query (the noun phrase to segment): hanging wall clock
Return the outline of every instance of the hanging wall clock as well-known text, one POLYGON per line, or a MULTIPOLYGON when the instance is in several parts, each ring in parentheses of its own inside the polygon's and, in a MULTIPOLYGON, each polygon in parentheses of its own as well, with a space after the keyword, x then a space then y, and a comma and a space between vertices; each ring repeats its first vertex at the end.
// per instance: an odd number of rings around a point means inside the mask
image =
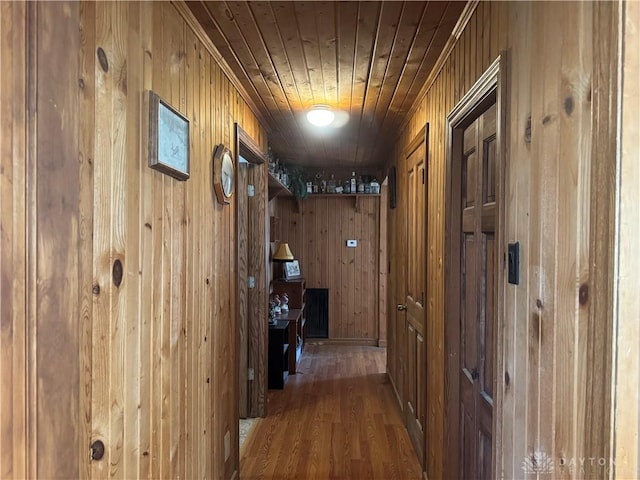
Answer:
POLYGON ((213 159, 213 185, 216 197, 219 203, 224 205, 230 203, 230 199, 233 194, 235 179, 235 169, 233 159, 230 150, 221 144, 215 148, 213 159))

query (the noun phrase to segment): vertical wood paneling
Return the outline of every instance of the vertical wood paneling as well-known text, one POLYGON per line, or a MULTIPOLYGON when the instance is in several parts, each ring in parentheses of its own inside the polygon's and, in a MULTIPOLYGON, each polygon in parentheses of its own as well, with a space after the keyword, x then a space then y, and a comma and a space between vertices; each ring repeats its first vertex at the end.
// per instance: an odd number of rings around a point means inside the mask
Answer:
POLYGON ((616 231, 619 236, 617 242, 617 289, 614 289, 618 304, 618 329, 616 341, 617 355, 616 363, 617 379, 613 387, 616 392, 615 445, 615 466, 617 478, 636 478, 640 476, 640 442, 638 436, 638 422, 640 418, 640 406, 638 392, 638 384, 640 376, 640 360, 637 347, 640 336, 640 329, 637 320, 640 316, 640 304, 637 293, 640 289, 640 281, 638 276, 639 260, 636 253, 640 228, 640 211, 638 207, 638 193, 640 189, 640 164, 638 150, 640 139, 640 91, 637 80, 640 75, 640 49, 636 48, 640 42, 640 4, 633 2, 618 2, 619 8, 624 10, 623 43, 629 47, 624 49, 622 74, 623 88, 615 101, 621 103, 621 143, 619 147, 619 201, 616 231))
MULTIPOLYGON (((587 299, 591 307, 587 318, 588 340, 586 363, 594 366, 586 379, 586 404, 587 432, 583 439, 584 451, 596 451, 605 446, 600 453, 601 457, 613 459, 615 454, 611 433, 614 411, 609 406, 613 400, 622 413, 630 410, 616 401, 612 389, 616 372, 614 346, 616 341, 615 288, 615 237, 610 232, 615 231, 616 213, 616 174, 618 170, 618 148, 617 133, 619 126, 618 82, 620 64, 622 57, 619 40, 623 37, 624 26, 619 20, 621 12, 621 2, 607 2, 595 4, 593 12, 593 72, 592 87, 593 121, 591 179, 591 196, 590 247, 593 257, 599 259, 589 265, 589 291, 598 293, 587 299)), ((621 476, 634 476, 625 472, 623 467, 621 476)), ((612 465, 605 465, 609 471, 612 465)))
MULTIPOLYGON (((110 422, 110 386, 112 374, 110 370, 111 330, 110 300, 113 283, 109 278, 110 270, 111 210, 110 192, 111 182, 111 146, 110 137, 112 113, 112 105, 110 98, 112 87, 112 76, 107 76, 100 64, 96 61, 93 77, 95 84, 95 102, 102 110, 102 114, 95 118, 95 142, 93 146, 94 160, 94 199, 107 199, 100 202, 94 202, 93 249, 93 266, 94 290, 92 343, 93 347, 91 362, 92 366, 92 411, 91 415, 92 427, 92 441, 102 441, 109 440, 110 422)), ((88 24, 96 24, 96 44, 90 47, 91 55, 96 55, 96 46, 111 54, 112 48, 107 36, 110 26, 110 5, 106 3, 96 5, 95 17, 105 19, 105 22, 95 22, 95 19, 84 19, 88 24)), ((108 476, 112 453, 118 450, 110 445, 106 451, 104 461, 92 463, 92 475, 96 477, 108 476)), ((93 81, 90 76, 87 81, 93 81)))
MULTIPOLYGON (((91 443, 91 415, 92 403, 91 388, 92 380, 91 363, 93 346, 92 342, 93 270, 93 208, 94 198, 93 175, 94 154, 93 149, 95 138, 94 129, 80 129, 79 130, 79 143, 78 147, 80 166, 80 180, 83 187, 80 193, 81 210, 80 231, 80 285, 87 286, 81 290, 81 313, 80 317, 81 327, 80 337, 81 353, 81 385, 80 396, 81 434, 78 457, 82 459, 91 443)), ((95 92, 94 83, 88 80, 93 77, 95 68, 95 54, 94 49, 96 29, 94 23, 87 20, 95 17, 95 3, 86 3, 80 4, 80 20, 79 85, 80 89, 79 112, 89 125, 95 123, 95 92)), ((91 473, 90 463, 85 460, 80 462, 80 477, 90 478, 91 473)))
MULTIPOLYGON (((591 442, 588 452, 584 444, 591 402, 607 402, 603 398, 586 395, 590 379, 588 350, 592 335, 587 327, 590 305, 579 303, 580 287, 589 282, 589 264, 595 257, 589 246, 589 226, 594 214, 590 208, 591 158, 591 78, 594 65, 592 45, 593 4, 480 2, 438 76, 418 105, 396 148, 394 161, 402 167, 401 151, 411 141, 419 125, 429 122, 431 129, 428 199, 429 214, 427 256, 427 305, 430 322, 426 343, 429 369, 427 391, 431 422, 427 421, 427 439, 442 438, 444 400, 444 379, 437 376, 440 367, 444 369, 443 324, 448 320, 444 306, 444 208, 444 164, 446 148, 445 117, 501 50, 510 49, 509 111, 507 115, 506 239, 521 242, 521 284, 505 288, 504 372, 498 372, 498 402, 504 402, 504 423, 500 426, 498 474, 509 478, 522 476, 522 460, 536 451, 543 451, 559 463, 561 459, 607 456, 603 441, 591 442), (531 115, 530 138, 525 131, 531 115)), ((388 361, 395 386, 402 383, 402 370, 394 366, 403 360, 399 351, 403 346, 401 336, 390 336, 389 350, 397 353, 388 361)), ((444 453, 435 441, 427 451, 428 477, 441 478, 444 453)), ((393 212, 388 220, 393 232, 389 241, 391 256, 403 240, 404 228, 395 222, 393 212)), ((558 478, 575 477, 580 472, 559 469, 558 478)), ((391 274, 390 283, 402 281, 398 271, 391 274)), ((399 191, 406 185, 406 178, 400 177, 399 191)))
POLYGON ((0 6, 0 426, 0 478, 25 478, 36 474, 28 469, 28 420, 29 394, 25 387, 27 383, 27 369, 31 339, 27 321, 27 305, 23 299, 27 284, 28 253, 26 231, 28 219, 26 190, 27 186, 26 146, 27 120, 26 116, 27 96, 27 46, 24 40, 27 30, 27 5, 13 2, 2 2, 0 6))
MULTIPOLYGON (((138 271, 141 286, 138 304, 139 326, 140 370, 146 372, 140 375, 140 393, 139 450, 140 456, 138 469, 140 477, 148 477, 157 473, 154 469, 155 461, 151 453, 155 453, 156 438, 154 425, 153 406, 154 392, 157 392, 155 382, 156 376, 149 370, 149 364, 153 361, 150 354, 153 350, 156 328, 154 303, 155 285, 157 280, 154 276, 154 266, 156 233, 153 228, 156 224, 155 220, 153 186, 154 178, 150 175, 138 175, 138 184, 140 189, 139 206, 139 222, 137 226, 140 252, 138 271), (153 301, 142 301, 147 298, 153 301)), ((152 86, 154 68, 152 55, 154 39, 154 9, 151 3, 140 3, 140 47, 143 54, 139 65, 141 80, 140 88, 142 92, 150 90, 152 86)), ((137 164, 140 171, 145 171, 147 158, 144 146, 148 144, 148 131, 145 127, 144 109, 140 121, 140 156, 137 164)), ((148 104, 142 100, 143 108, 148 104)))
POLYGON ((538 311, 528 314, 532 288, 527 266, 530 262, 530 247, 531 241, 529 233, 531 190, 535 181, 531 178, 531 143, 524 133, 531 115, 531 58, 534 46, 532 38, 532 3, 523 8, 509 10, 509 23, 513 31, 521 33, 513 36, 512 45, 521 54, 511 56, 511 73, 518 72, 520 79, 516 88, 512 81, 509 96, 512 135, 509 144, 509 169, 505 193, 507 204, 514 206, 506 210, 506 222, 508 226, 507 241, 512 242, 518 240, 521 246, 522 263, 521 282, 518 288, 509 285, 505 299, 505 318, 521 318, 521 326, 517 329, 514 322, 505 322, 504 341, 504 368, 510 379, 505 381, 503 404, 504 416, 502 446, 504 452, 502 470, 506 476, 515 476, 521 472, 521 460, 533 447, 530 437, 536 435, 536 430, 528 429, 528 422, 517 422, 518 418, 526 418, 528 410, 536 410, 538 404, 537 387, 537 372, 528 374, 529 366, 537 363, 537 349, 532 346, 529 333, 533 319, 539 316, 538 311), (516 352, 528 352, 525 358, 517 361, 516 352), (512 381, 510 377, 528 379, 524 382, 512 381))
POLYGON ((387 340, 388 292, 388 238, 387 234, 388 202, 388 184, 384 183, 381 187, 381 195, 379 213, 380 236, 379 234, 380 243, 378 251, 379 259, 378 269, 379 279, 379 290, 378 307, 375 313, 378 317, 379 333, 379 346, 383 347, 387 347, 387 340))
POLYGON ((527 334, 531 343, 531 363, 528 372, 532 378, 528 395, 534 399, 536 405, 527 408, 528 433, 527 438, 527 453, 533 448, 550 453, 554 448, 553 424, 547 420, 555 421, 552 402, 543 402, 543 398, 553 398, 555 394, 555 372, 553 368, 545 368, 544 360, 548 359, 550 367, 558 360, 554 346, 557 332, 553 323, 554 313, 558 307, 555 292, 557 280, 555 249, 544 248, 556 240, 557 224, 556 214, 558 187, 557 177, 559 137, 558 125, 558 111, 559 85, 555 76, 560 68, 560 51, 547 52, 551 44, 556 44, 561 35, 561 28, 549 9, 537 8, 532 8, 533 44, 540 43, 532 53, 532 158, 537 159, 532 163, 531 194, 531 222, 529 230, 531 236, 530 263, 533 275, 531 293, 544 307, 537 312, 531 313, 532 321, 527 334), (549 110, 553 113, 556 125, 542 124, 542 119, 549 110), (545 142, 533 142, 533 134, 544 135, 545 142), (543 24, 550 29, 547 35, 539 30, 543 24), (546 218, 545 226, 537 226, 536 222, 546 218), (543 69, 539 74, 535 69, 543 69), (550 183, 548 179, 556 179, 550 183))
MULTIPOLYGON (((36 174, 35 221, 37 226, 34 236, 37 260, 33 257, 36 277, 35 336, 29 340, 35 343, 35 362, 37 385, 36 403, 37 439, 30 439, 43 451, 70 451, 74 457, 79 450, 79 395, 80 355, 78 314, 79 296, 79 210, 80 188, 77 149, 80 126, 77 121, 78 101, 77 89, 79 68, 78 64, 79 40, 78 36, 79 4, 66 4, 55 9, 39 3, 37 10, 38 37, 35 45, 37 66, 37 100, 33 114, 37 113, 35 147, 36 174), (68 50, 77 54, 68 56, 68 50), (61 417, 59 412, 68 412, 61 417)), ((76 478, 79 474, 81 460, 61 462, 53 455, 38 455, 35 476, 54 475, 59 477, 76 478)))
MULTIPOLYGON (((192 457, 196 461, 187 461, 185 467, 186 478, 202 477, 204 470, 204 458, 202 448, 205 443, 200 435, 197 414, 203 403, 206 381, 203 382, 203 366, 198 357, 203 348, 203 324, 193 320, 202 317, 202 291, 204 282, 200 281, 202 277, 202 266, 199 260, 202 246, 201 237, 197 235, 194 220, 204 214, 203 185, 199 183, 191 190, 187 190, 186 206, 187 212, 187 235, 186 256, 191 267, 187 277, 187 283, 193 287, 187 290, 186 319, 187 327, 186 347, 187 355, 185 360, 186 372, 186 391, 196 390, 196 394, 187 397, 185 426, 186 430, 195 433, 185 437, 185 448, 192 453, 192 457)), ((192 31, 186 30, 186 63, 188 70, 186 89, 186 98, 194 100, 188 105, 187 116, 195 121, 194 130, 190 138, 190 147, 195 156, 206 155, 202 147, 202 127, 200 85, 203 74, 201 66, 202 48, 192 31)), ((193 176, 206 175, 206 166, 201 162, 192 162, 193 176)))
POLYGON ((329 339, 371 343, 378 340, 379 265, 380 231, 380 197, 359 197, 356 211, 354 197, 341 197, 337 195, 313 197, 297 202, 287 199, 277 199, 274 214, 281 219, 281 240, 288 242, 293 253, 299 260, 307 288, 329 288, 329 339), (357 248, 346 248, 347 239, 355 239, 359 242, 357 248))
MULTIPOLYGON (((118 213, 125 227, 125 234, 119 246, 125 256, 123 260, 133 274, 127 276, 128 285, 124 302, 124 344, 123 375, 126 380, 124 386, 124 401, 122 407, 124 437, 134 440, 124 447, 123 456, 123 476, 128 477, 140 477, 141 457, 138 451, 142 441, 138 408, 141 403, 141 375, 127 375, 126 372, 136 371, 140 365, 140 333, 142 329, 139 312, 142 289, 140 270, 141 266, 140 240, 142 235, 140 228, 141 212, 139 207, 136 215, 126 215, 125 202, 121 202, 118 213)), ((126 59, 126 66, 121 63, 118 67, 121 71, 126 68, 126 86, 123 90, 143 91, 143 50, 140 46, 141 15, 141 5, 133 3, 118 12, 118 17, 127 33, 121 32, 119 50, 122 59, 126 59), (128 17, 130 22, 124 21, 128 17)), ((121 152, 121 159, 134 159, 139 157, 142 143, 142 121, 144 104, 142 97, 127 94, 122 106, 126 108, 126 122, 123 135, 124 148, 121 152)), ((134 161, 123 161, 121 167, 121 178, 119 182, 129 194, 131 203, 141 205, 140 181, 137 174, 141 164, 134 161)))
MULTIPOLYGON (((231 477, 237 465, 235 410, 235 229, 234 206, 217 206, 210 189, 211 151, 218 142, 231 147, 233 122, 238 121, 253 138, 265 140, 264 132, 176 3, 26 4, 1 2, 0 7, 0 238, 0 406, 0 477, 32 477, 50 474, 67 477, 231 477), (144 91, 153 88, 191 119, 192 177, 181 183, 147 168, 144 91), (91 463, 86 454, 91 439, 105 441, 106 458, 91 463), (124 264, 122 285, 113 284, 114 261, 124 264), (107 54, 108 70, 95 60, 98 46, 107 54), (231 447, 225 460, 225 435, 231 447)), ((499 476, 520 477, 523 457, 541 449, 559 464, 562 458, 606 456, 606 437, 586 434, 593 405, 608 406, 604 393, 585 390, 602 380, 590 370, 597 358, 586 350, 596 343, 589 308, 599 289, 580 289, 590 282, 588 266, 599 260, 589 243, 592 142, 591 74, 597 66, 592 57, 593 3, 481 3, 394 149, 401 193, 407 181, 401 152, 427 121, 431 128, 428 195, 427 310, 430 321, 425 341, 430 372, 427 376, 428 477, 443 477, 444 387, 444 292, 444 166, 446 146, 445 117, 500 50, 510 49, 506 238, 522 244, 521 284, 505 289, 504 372, 497 372, 499 397, 504 411, 499 476), (524 130, 531 115, 531 140, 524 130)), ((356 213, 351 199, 309 199, 297 214, 294 202, 278 200, 277 212, 310 286, 327 286, 337 294, 331 298, 331 338, 375 340, 378 280, 378 237, 379 199, 361 199, 356 213), (346 252, 345 239, 358 238, 359 248, 346 252)), ((618 324, 617 369, 625 374, 638 370, 633 356, 637 302, 629 295, 638 290, 632 253, 639 221, 634 201, 637 196, 637 94, 632 81, 625 81, 620 175, 618 324)), ((618 376, 616 459, 619 477, 637 475, 637 392, 632 378, 618 376)), ((404 330, 390 311, 388 369, 400 396, 404 391, 404 330)), ((390 264, 403 264, 405 202, 388 214, 390 264)), ((625 3, 626 41, 637 45, 638 7, 625 3)), ((400 303, 404 290, 404 273, 392 268, 388 301, 400 303)), ((624 78, 637 78, 638 49, 627 48, 624 78)), ((558 468, 556 478, 576 478, 581 474, 558 468)))
POLYGON ((258 121, 221 71, 186 8, 182 4, 137 2, 71 3, 7 4, 0 5, 0 200, 2 245, 0 251, 0 373, 1 395, 0 476, 10 478, 62 477, 165 478, 232 478, 238 471, 235 350, 235 207, 216 205, 211 189, 211 151, 219 142, 231 147, 235 120, 263 144, 267 138, 258 121), (191 179, 182 183, 147 167, 148 119, 144 93, 151 88, 190 118, 191 179), (105 457, 91 462, 88 449, 95 439, 105 442, 105 457), (118 280, 116 261, 122 265, 122 281, 118 280))

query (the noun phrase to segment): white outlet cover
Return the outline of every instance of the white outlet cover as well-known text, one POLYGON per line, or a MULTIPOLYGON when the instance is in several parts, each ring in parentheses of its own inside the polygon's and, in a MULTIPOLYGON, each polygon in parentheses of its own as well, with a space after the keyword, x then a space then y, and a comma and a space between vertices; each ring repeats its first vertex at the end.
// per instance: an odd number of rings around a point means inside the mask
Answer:
POLYGON ((351 248, 357 247, 357 240, 353 239, 349 239, 351 240, 347 240, 346 245, 351 248))

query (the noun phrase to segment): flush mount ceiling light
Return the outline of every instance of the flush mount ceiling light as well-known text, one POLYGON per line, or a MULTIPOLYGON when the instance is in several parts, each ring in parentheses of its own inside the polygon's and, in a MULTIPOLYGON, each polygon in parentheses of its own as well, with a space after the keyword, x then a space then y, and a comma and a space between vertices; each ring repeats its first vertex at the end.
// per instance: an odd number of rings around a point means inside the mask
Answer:
POLYGON ((312 107, 307 113, 307 120, 313 125, 321 127, 327 126, 332 123, 335 117, 335 113, 326 105, 317 105, 312 107))

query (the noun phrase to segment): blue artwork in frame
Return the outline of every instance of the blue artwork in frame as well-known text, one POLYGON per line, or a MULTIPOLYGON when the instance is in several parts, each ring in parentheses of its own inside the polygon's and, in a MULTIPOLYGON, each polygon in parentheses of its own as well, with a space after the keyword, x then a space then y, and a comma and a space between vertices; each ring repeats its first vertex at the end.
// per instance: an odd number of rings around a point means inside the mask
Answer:
POLYGON ((149 166, 179 180, 187 180, 189 176, 189 120, 156 94, 150 90, 148 94, 149 112, 149 166))

